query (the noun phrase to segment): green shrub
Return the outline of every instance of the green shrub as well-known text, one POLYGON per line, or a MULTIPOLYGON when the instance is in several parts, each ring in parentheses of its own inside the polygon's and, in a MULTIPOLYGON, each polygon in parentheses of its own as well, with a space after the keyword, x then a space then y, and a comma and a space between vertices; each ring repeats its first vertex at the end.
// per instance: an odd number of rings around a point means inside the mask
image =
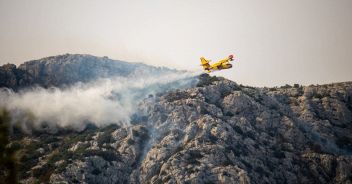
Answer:
POLYGON ((0 177, 2 180, 0 182, 9 183, 17 183, 17 166, 15 157, 16 149, 12 149, 7 147, 7 146, 10 142, 9 137, 9 128, 11 120, 9 112, 8 112, 4 109, 0 109, 0 162, 0 177))
POLYGON ((197 85, 197 87, 203 87, 211 85, 213 82, 218 81, 220 80, 215 76, 209 76, 209 74, 203 74, 199 76, 199 81, 197 85))
POLYGON ((225 113, 225 116, 233 117, 235 115, 231 112, 229 111, 225 113))
POLYGON ((279 149, 275 149, 273 153, 274 157, 279 158, 279 159, 286 158, 285 153, 279 149))
POLYGON ((346 136, 341 136, 343 137, 338 137, 336 141, 336 145, 341 148, 346 149, 348 149, 352 151, 352 140, 346 136))

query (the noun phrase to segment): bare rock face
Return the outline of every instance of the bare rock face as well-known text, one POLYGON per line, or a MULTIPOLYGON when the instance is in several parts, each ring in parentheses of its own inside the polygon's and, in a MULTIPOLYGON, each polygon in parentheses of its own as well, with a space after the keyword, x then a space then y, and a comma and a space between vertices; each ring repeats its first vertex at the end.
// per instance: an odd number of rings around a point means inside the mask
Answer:
POLYGON ((201 81, 199 87, 171 92, 153 99, 146 99, 141 105, 141 110, 148 119, 148 125, 154 133, 151 140, 152 147, 149 149, 139 169, 141 183, 351 183, 352 149, 352 116, 351 111, 352 95, 352 83, 342 83, 319 86, 279 88, 256 88, 240 86, 233 82, 222 78, 214 78, 203 76, 209 83, 201 81))
POLYGON ((16 89, 20 86, 24 87, 28 86, 33 82, 33 78, 25 71, 16 67, 16 65, 12 64, 6 64, 2 66, 0 66, 0 87, 4 87, 16 89))
POLYGON ((188 89, 176 90, 147 98, 138 106, 139 110, 133 118, 132 126, 128 127, 109 126, 102 128, 88 128, 81 132, 60 131, 55 134, 36 133, 30 136, 14 134, 11 146, 20 147, 20 172, 19 177, 22 183, 172 183, 326 183, 352 183, 352 83, 340 83, 317 86, 287 86, 279 88, 257 88, 242 86, 226 79, 202 75, 197 86, 188 89))

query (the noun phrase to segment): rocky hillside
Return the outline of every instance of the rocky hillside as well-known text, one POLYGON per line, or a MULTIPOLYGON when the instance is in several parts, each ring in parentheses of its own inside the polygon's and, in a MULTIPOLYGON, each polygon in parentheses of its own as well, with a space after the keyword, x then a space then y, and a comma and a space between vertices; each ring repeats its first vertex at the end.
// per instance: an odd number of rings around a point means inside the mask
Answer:
POLYGON ((176 72, 175 70, 171 70, 167 68, 154 67, 139 63, 132 63, 110 59, 106 57, 98 57, 89 55, 75 54, 67 54, 63 55, 53 56, 36 60, 29 61, 22 64, 17 67, 13 64, 6 64, 0 67, 0 87, 6 87, 14 89, 17 89, 34 85, 37 85, 45 87, 54 86, 60 86, 69 85, 78 82, 87 82, 99 78, 119 76, 125 76, 139 74, 144 72, 159 74, 163 72, 176 72))
POLYGON ((202 75, 196 87, 173 91, 149 97, 139 104, 139 111, 133 117, 132 127, 122 127, 113 125, 102 128, 89 126, 82 132, 62 130, 54 134, 35 132, 31 135, 25 135, 16 129, 12 132, 11 143, 6 147, 17 150, 18 166, 18 175, 21 183, 181 183, 352 183, 352 83, 340 83, 317 86, 287 86, 279 88, 256 88, 239 85, 226 79, 202 75))

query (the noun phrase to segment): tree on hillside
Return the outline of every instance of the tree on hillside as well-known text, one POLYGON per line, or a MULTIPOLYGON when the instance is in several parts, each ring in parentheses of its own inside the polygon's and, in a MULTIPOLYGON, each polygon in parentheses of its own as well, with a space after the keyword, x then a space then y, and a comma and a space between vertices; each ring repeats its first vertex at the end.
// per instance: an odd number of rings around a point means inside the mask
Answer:
POLYGON ((15 154, 15 150, 11 148, 8 147, 9 142, 10 144, 9 136, 10 116, 8 112, 4 109, 0 109, 0 181, 1 181, 5 183, 18 183, 17 180, 16 163, 15 154))

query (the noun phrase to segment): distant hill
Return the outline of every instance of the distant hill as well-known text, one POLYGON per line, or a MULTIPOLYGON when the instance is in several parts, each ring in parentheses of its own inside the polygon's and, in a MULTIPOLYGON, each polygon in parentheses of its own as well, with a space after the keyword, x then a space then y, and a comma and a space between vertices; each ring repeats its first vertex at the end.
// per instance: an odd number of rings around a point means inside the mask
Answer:
POLYGON ((6 64, 0 67, 0 87, 6 87, 14 89, 17 89, 33 85, 38 85, 44 87, 69 85, 78 82, 87 82, 102 77, 126 76, 144 73, 154 73, 157 75, 163 72, 176 72, 176 70, 172 70, 164 67, 156 67, 147 65, 140 63, 131 63, 117 60, 113 60, 106 57, 98 57, 90 55, 74 54, 66 54, 64 55, 53 56, 35 60, 29 61, 22 64, 17 67, 13 64, 6 64))

